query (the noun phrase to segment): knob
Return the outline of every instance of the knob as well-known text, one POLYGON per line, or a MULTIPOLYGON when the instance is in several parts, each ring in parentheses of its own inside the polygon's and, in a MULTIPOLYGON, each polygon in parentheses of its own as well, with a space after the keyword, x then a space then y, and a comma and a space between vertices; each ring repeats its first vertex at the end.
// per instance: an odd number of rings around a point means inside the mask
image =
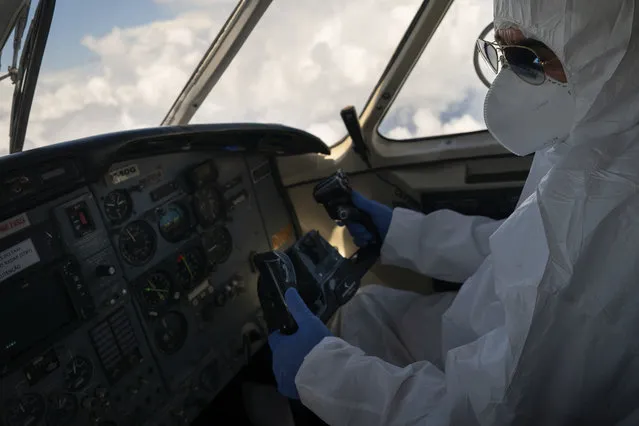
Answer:
POLYGON ((224 291, 227 297, 227 299, 233 299, 236 295, 236 287, 233 286, 232 282, 231 282, 224 287, 224 291))
POLYGON ((231 285, 235 291, 235 293, 244 293, 245 291, 245 286, 244 281, 242 277, 236 277, 232 279, 231 284, 231 285))
POLYGON ((115 275, 116 271, 116 270, 115 266, 111 265, 99 265, 95 267, 95 272, 98 277, 109 277, 115 275))
POLYGON ((227 300, 227 294, 223 291, 218 291, 214 296, 214 301, 215 305, 220 307, 225 305, 225 304, 227 300))

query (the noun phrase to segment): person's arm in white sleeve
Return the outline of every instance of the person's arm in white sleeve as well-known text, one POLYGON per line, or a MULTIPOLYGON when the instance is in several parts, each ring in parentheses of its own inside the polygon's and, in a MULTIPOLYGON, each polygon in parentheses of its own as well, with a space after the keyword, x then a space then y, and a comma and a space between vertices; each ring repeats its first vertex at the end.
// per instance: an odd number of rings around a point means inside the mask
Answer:
POLYGON ((476 424, 477 411, 485 410, 492 398, 501 399, 509 381, 510 364, 508 360, 510 347, 506 330, 502 327, 494 330, 471 343, 447 352, 445 373, 428 361, 420 361, 402 368, 366 354, 361 350, 336 337, 326 337, 307 355, 296 376, 295 383, 303 404, 331 426, 345 425, 356 426, 423 425, 476 424))
POLYGON ((419 424, 435 412, 439 412, 446 390, 444 373, 431 363, 424 361, 400 368, 375 357, 368 356, 361 350, 336 337, 327 337, 307 355, 296 377, 295 383, 303 404, 331 426, 344 425, 396 425, 419 424))
POLYGON ((407 268, 431 277, 453 282, 463 282, 474 273, 489 253, 489 238, 503 222, 480 216, 467 216, 448 210, 439 210, 427 215, 397 207, 393 212, 391 223, 381 251, 381 258, 383 263, 407 268))

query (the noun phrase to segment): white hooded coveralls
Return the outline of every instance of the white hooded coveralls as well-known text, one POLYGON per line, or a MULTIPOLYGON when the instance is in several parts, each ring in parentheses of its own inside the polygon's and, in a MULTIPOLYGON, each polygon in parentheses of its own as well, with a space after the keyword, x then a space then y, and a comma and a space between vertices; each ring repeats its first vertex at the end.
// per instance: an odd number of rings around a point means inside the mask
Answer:
POLYGON ((543 42, 555 52, 563 64, 577 106, 570 138, 546 152, 547 164, 534 168, 542 178, 530 177, 518 209, 503 223, 438 211, 427 216, 396 208, 382 251, 382 262, 402 266, 436 278, 466 280, 449 308, 447 296, 422 296, 375 286, 366 289, 344 307, 337 337, 324 338, 307 356, 295 379, 302 402, 330 425, 492 425, 639 424, 639 216, 639 0, 495 0, 495 27, 517 26, 527 36, 543 42))

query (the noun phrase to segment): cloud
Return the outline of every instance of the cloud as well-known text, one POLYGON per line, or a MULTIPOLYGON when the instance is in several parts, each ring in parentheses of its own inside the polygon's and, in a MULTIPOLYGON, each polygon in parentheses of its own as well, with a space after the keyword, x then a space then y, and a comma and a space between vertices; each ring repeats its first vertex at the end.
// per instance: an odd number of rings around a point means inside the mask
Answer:
POLYGON ((488 23, 492 21, 492 0, 455 0, 437 30, 390 109, 380 128, 381 133, 390 139, 404 139, 452 134, 485 129, 483 118, 483 101, 487 90, 476 76, 472 62, 476 39, 488 23))
POLYGON ((328 143, 337 142, 346 133, 338 112, 347 105, 355 105, 361 110, 399 42, 421 2, 417 0, 400 0, 356 1, 327 0, 320 2, 273 2, 252 34, 192 120, 201 123, 215 121, 256 121, 284 123, 310 131, 328 143))
MULTIPOLYGON (((275 1, 200 109, 192 122, 220 122, 251 121, 284 123, 310 131, 329 143, 338 141, 345 133, 338 111, 348 104, 363 106, 419 5, 419 0, 327 0, 321 1, 275 1)), ((95 59, 85 66, 41 73, 27 134, 27 147, 34 147, 96 134, 132 128, 158 125, 235 5, 232 1, 176 0, 153 0, 175 10, 174 18, 130 28, 115 27, 104 36, 86 35, 75 49, 87 49, 95 59)), ((481 127, 481 99, 473 69, 467 64, 474 38, 490 18, 490 0, 456 0, 452 8, 459 4, 451 24, 439 29, 424 56, 430 55, 427 68, 417 67, 397 101, 397 113, 389 115, 391 126, 388 134, 404 138, 420 132, 448 132, 481 127), (445 119, 440 116, 447 112, 454 115, 445 119)), ((5 100, 0 106, 0 134, 8 135, 8 104, 5 100)), ((6 81, 0 83, 0 98, 11 100, 12 86, 6 81)))

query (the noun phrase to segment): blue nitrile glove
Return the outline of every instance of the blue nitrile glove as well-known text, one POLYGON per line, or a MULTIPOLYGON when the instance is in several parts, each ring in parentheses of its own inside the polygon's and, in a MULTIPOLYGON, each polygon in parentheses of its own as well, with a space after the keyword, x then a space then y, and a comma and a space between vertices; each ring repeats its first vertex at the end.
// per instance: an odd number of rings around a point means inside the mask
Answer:
MULTIPOLYGON (((352 191, 352 200, 355 207, 367 213, 371 218, 376 227, 383 242, 388 232, 390 225, 393 211, 390 207, 366 198, 356 191, 352 191)), ((373 238, 372 234, 361 224, 356 222, 346 222, 345 224, 355 243, 359 247, 365 247, 373 238)))
POLYGON ((273 372, 278 385, 278 392, 289 398, 300 399, 295 384, 295 377, 306 356, 324 337, 331 336, 331 332, 306 306, 296 289, 290 287, 285 294, 285 300, 289 310, 298 325, 298 329, 293 335, 285 335, 276 330, 267 338, 273 355, 273 372))

